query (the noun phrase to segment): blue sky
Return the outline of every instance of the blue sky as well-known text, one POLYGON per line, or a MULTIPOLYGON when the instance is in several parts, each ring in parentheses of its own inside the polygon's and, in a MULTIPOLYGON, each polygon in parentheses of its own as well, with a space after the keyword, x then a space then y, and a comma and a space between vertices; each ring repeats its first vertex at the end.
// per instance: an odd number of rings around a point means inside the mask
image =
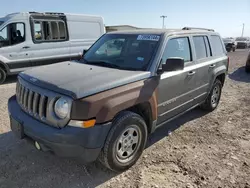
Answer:
POLYGON ((167 28, 179 28, 184 26, 203 27, 212 28, 219 32, 223 37, 230 36, 240 36, 241 34, 242 24, 245 23, 245 36, 250 36, 250 0, 156 0, 152 1, 146 0, 70 0, 43 0, 39 1, 29 0, 14 0, 10 1, 5 1, 5 3, 1 3, 0 10, 0 16, 4 16, 6 14, 14 12, 31 11, 47 11, 73 13, 91 14, 103 16, 106 25, 115 25, 126 24, 141 27, 145 27, 162 28, 162 20, 160 19, 160 15, 166 15, 168 16, 165 22, 167 28))

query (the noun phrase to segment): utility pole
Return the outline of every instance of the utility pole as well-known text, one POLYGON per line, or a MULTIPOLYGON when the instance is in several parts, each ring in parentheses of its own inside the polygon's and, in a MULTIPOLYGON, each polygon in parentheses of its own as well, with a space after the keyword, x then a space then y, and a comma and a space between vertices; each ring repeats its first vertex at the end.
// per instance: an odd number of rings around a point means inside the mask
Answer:
POLYGON ((163 15, 159 17, 163 19, 163 23, 162 28, 165 28, 165 21, 164 23, 165 19, 166 18, 168 17, 164 15, 163 15))
POLYGON ((245 24, 243 22, 242 33, 242 38, 244 34, 244 28, 245 24))

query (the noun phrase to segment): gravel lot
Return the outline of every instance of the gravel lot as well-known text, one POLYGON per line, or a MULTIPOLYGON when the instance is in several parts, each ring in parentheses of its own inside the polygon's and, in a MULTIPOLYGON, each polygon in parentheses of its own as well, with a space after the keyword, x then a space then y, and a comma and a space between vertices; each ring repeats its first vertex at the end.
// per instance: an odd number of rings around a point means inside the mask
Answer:
POLYGON ((248 104, 250 103, 250 76, 244 72, 244 65, 247 54, 247 50, 238 50, 229 54, 230 58, 230 70, 223 91, 221 102, 217 110, 211 113, 207 114, 200 110, 196 109, 176 120, 169 123, 165 126, 158 130, 150 137, 148 146, 143 155, 136 165, 126 172, 119 174, 114 173, 107 170, 97 163, 84 166, 80 161, 56 157, 48 153, 39 152, 30 144, 24 140, 20 141, 10 132, 7 108, 7 100, 15 91, 15 77, 10 78, 7 84, 0 86, 0 188, 19 188, 23 187, 28 188, 35 187, 52 188, 57 187, 64 188, 87 187, 172 187, 170 188, 193 187, 240 187, 245 188, 250 187, 250 128, 249 124, 250 116, 250 108, 248 104))

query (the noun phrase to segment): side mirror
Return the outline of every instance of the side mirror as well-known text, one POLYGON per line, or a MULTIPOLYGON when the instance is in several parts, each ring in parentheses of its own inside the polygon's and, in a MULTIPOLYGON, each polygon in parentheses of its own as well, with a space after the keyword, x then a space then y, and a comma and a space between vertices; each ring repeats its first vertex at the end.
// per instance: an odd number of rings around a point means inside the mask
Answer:
POLYGON ((184 68, 184 59, 182 58, 168 58, 166 61, 166 63, 162 65, 162 72, 167 72, 174 71, 183 70, 184 68))
POLYGON ((82 55, 83 57, 85 55, 88 50, 86 49, 84 49, 82 55))

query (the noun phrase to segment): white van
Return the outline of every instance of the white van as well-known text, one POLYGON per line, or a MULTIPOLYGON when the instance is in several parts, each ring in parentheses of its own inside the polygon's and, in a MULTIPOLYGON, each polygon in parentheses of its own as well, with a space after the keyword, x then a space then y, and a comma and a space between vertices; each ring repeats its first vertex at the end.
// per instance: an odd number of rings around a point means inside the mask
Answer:
POLYGON ((83 15, 56 13, 44 13, 31 12, 27 13, 16 13, 10 14, 0 19, 0 84, 4 82, 7 75, 16 74, 29 68, 55 63, 67 60, 79 59, 83 50, 89 48, 99 37, 105 33, 105 28, 103 18, 99 16, 83 15))

